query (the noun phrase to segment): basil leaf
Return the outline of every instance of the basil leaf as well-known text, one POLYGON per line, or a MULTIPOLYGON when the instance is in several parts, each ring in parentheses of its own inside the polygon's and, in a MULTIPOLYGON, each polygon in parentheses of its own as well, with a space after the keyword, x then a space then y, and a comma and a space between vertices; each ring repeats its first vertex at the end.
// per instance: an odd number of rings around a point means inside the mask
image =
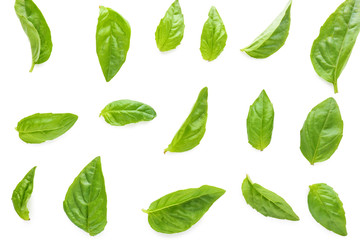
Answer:
POLYGON ((98 20, 96 35, 96 49, 98 57, 102 70, 104 77, 108 83, 117 73, 125 62, 128 50, 129 50, 130 44, 131 29, 129 23, 118 13, 111 9, 100 6, 100 14, 98 20))
POLYGON ((142 121, 150 121, 156 117, 156 113, 154 109, 148 105, 140 102, 129 100, 119 100, 108 104, 101 112, 100 115, 104 117, 105 121, 111 125, 116 126, 122 126, 131 123, 136 123, 142 121))
POLYGON ((155 37, 158 49, 163 52, 171 50, 176 48, 181 42, 183 38, 185 25, 184 24, 184 19, 179 2, 178 0, 175 0, 171 6, 170 6, 165 15, 161 20, 157 28, 155 33, 155 37))
POLYGON ((14 190, 12 196, 12 200, 14 208, 17 213, 22 219, 26 220, 30 220, 29 215, 29 211, 27 207, 27 204, 30 198, 33 191, 33 186, 35 171, 36 167, 33 167, 18 184, 14 190))
POLYGON ((266 30, 262 33, 247 47, 240 50, 246 52, 250 56, 256 58, 266 58, 270 56, 276 52, 284 45, 289 33, 291 19, 290 18, 290 13, 292 1, 290 0, 284 9, 270 25, 266 30))
POLYGON ((215 60, 221 53, 225 47, 227 39, 227 35, 225 27, 223 22, 218 12, 215 7, 211 7, 208 15, 209 17, 205 23, 203 27, 201 38, 201 44, 200 49, 203 59, 210 61, 215 60))
POLYGON ((150 225, 155 231, 169 234, 182 232, 187 230, 201 219, 203 215, 207 212, 214 202, 224 194, 226 190, 206 185, 204 185, 199 188, 192 188, 184 190, 180 190, 166 195, 155 201, 150 205, 148 210, 142 210, 148 214, 148 221, 150 225))
POLYGON ((15 11, 20 21, 23 28, 29 39, 31 47, 32 53, 32 65, 30 71, 31 73, 36 63, 39 64, 46 62, 49 58, 51 54, 52 50, 52 46, 51 33, 46 21, 43 15, 39 9, 36 5, 32 0, 16 0, 15 5, 15 11))
POLYGON ((207 100, 208 96, 208 87, 204 87, 200 92, 191 112, 181 127, 175 135, 172 141, 164 151, 166 153, 167 151, 174 152, 182 152, 190 150, 197 146, 199 144, 205 133, 206 129, 207 116, 208 106, 207 100))
POLYGON ((343 236, 347 236, 346 223, 345 212, 343 208, 343 205, 337 194, 333 189, 333 188, 323 183, 319 183, 310 186, 310 190, 308 196, 308 204, 309 210, 315 220, 327 229, 336 233, 343 236))
POLYGON ((273 106, 264 89, 255 101, 250 107, 247 119, 247 128, 248 140, 251 145, 255 148, 261 151, 267 147, 270 143, 272 135, 274 118, 274 111, 273 106))
POLYGON ((104 177, 102 171, 100 157, 97 157, 89 163, 80 173, 75 179, 67 191, 63 205, 64 210, 70 220, 77 226, 87 232, 92 236, 96 235, 103 231, 107 223, 107 194, 106 196, 104 177))
POLYGON ((360 0, 345 0, 326 21, 320 30, 320 34, 313 44, 310 57, 314 68, 318 75, 325 80, 333 84, 335 93, 338 93, 337 81, 347 62, 350 56, 360 30, 360 0))
POLYGON ((300 148, 303 155, 312 165, 317 162, 321 162, 329 159, 336 150, 342 138, 343 134, 343 123, 340 112, 339 108, 334 98, 329 98, 314 107, 308 115, 300 132, 301 142, 300 148))
POLYGON ((281 219, 285 219, 294 221, 298 221, 299 217, 295 213, 287 202, 283 198, 271 191, 255 183, 255 185, 250 179, 248 175, 244 180, 242 186, 242 192, 245 199, 248 204, 257 211, 265 216, 281 219))
POLYGON ((76 115, 68 113, 55 114, 51 113, 37 113, 30 116, 24 118, 18 122, 16 129, 19 133, 19 137, 26 143, 40 143, 44 142, 48 140, 52 140, 60 136, 66 132, 74 125, 78 118, 76 115))

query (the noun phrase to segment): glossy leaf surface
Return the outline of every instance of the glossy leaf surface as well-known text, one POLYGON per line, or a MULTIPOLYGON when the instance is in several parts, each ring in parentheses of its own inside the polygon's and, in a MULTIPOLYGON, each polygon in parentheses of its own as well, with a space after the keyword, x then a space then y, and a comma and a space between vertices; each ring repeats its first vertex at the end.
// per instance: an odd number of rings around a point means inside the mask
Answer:
POLYGON ((76 115, 68 113, 55 114, 51 113, 37 113, 30 116, 24 118, 18 122, 16 129, 19 133, 19 137, 26 143, 40 143, 44 142, 48 140, 52 140, 60 136, 66 132, 74 125, 78 118, 76 115))
POLYGON ((314 40, 310 55, 313 66, 318 75, 325 80, 333 84, 335 93, 338 93, 337 81, 345 66, 350 56, 360 30, 360 0, 345 0, 336 10, 333 14, 332 13, 321 28, 319 36, 314 40))
POLYGON ((171 6, 170 6, 165 15, 161 20, 156 30, 155 37, 158 49, 163 52, 171 50, 176 48, 181 42, 183 38, 185 25, 184 23, 184 19, 179 2, 178 0, 175 0, 171 6))
POLYGON ((218 12, 215 7, 211 7, 210 12, 209 10, 208 18, 203 27, 201 38, 201 42, 200 49, 203 59, 208 61, 212 61, 216 59, 221 53, 225 47, 227 39, 227 33, 223 22, 218 12))
POLYGON ((63 205, 64 210, 70 220, 77 226, 87 232, 92 236, 96 235, 103 231, 107 223, 107 197, 105 189, 105 183, 102 171, 100 157, 97 157, 85 167, 75 179, 67 191, 63 205))
POLYGON ((108 83, 117 73, 125 62, 128 50, 129 50, 130 44, 131 29, 129 23, 118 13, 111 9, 100 6, 100 14, 98 20, 96 35, 96 49, 98 57, 102 70, 104 77, 108 83))
POLYGON ((204 87, 200 92, 191 112, 188 117, 175 135, 172 141, 169 145, 165 152, 169 151, 172 152, 182 152, 190 150, 197 146, 199 144, 205 133, 206 129, 207 116, 208 106, 207 100, 208 96, 208 87, 204 87))
POLYGON ((264 32, 259 35, 249 46, 240 50, 246 52, 250 56, 256 58, 266 58, 270 56, 276 52, 284 45, 289 33, 290 26, 291 20, 290 13, 292 2, 293 1, 289 1, 285 8, 264 32))
POLYGON ((207 185, 205 185, 199 188, 192 188, 184 190, 180 190, 166 195, 155 201, 151 204, 148 210, 142 210, 148 214, 148 220, 151 227, 156 231, 169 234, 183 232, 199 221, 217 199, 221 197, 225 192, 225 190, 207 185))
POLYGON ((250 107, 247 119, 247 128, 248 140, 251 145, 255 148, 261 151, 267 147, 270 143, 272 135, 274 118, 274 111, 273 106, 264 89, 258 97, 250 107))
POLYGON ((299 217, 295 213, 287 202, 283 198, 271 191, 263 187, 258 184, 252 182, 248 176, 244 180, 242 186, 242 192, 245 199, 248 204, 257 211, 265 216, 270 217, 281 219, 285 219, 293 221, 298 221, 299 217))
POLYGON ((334 98, 329 98, 314 107, 308 115, 301 130, 300 134, 301 138, 301 142, 300 149, 304 156, 312 165, 317 162, 321 162, 329 159, 338 147, 342 138, 343 134, 343 123, 340 112, 339 108, 334 98))
POLYGON ((343 236, 347 236, 346 223, 345 212, 343 208, 343 205, 338 195, 333 189, 333 188, 323 183, 318 183, 310 186, 310 190, 308 196, 308 204, 309 210, 316 221, 329 230, 343 236))
POLYGON ((100 115, 104 117, 105 121, 111 125, 116 126, 121 126, 132 123, 136 123, 142 121, 150 121, 156 117, 156 113, 154 109, 148 105, 140 102, 129 100, 119 100, 111 103, 106 106, 102 111, 100 115))
POLYGON ((30 71, 31 72, 36 64, 40 64, 47 61, 51 54, 52 50, 52 46, 51 33, 46 21, 43 15, 39 9, 36 5, 32 0, 15 0, 15 11, 20 21, 23 28, 29 39, 31 47, 32 55, 32 65, 30 71))
POLYGON ((30 220, 29 215, 29 211, 27 207, 27 204, 30 198, 33 191, 33 185, 36 167, 33 167, 18 184, 14 190, 12 196, 12 200, 14 208, 17 213, 22 219, 26 220, 30 220))

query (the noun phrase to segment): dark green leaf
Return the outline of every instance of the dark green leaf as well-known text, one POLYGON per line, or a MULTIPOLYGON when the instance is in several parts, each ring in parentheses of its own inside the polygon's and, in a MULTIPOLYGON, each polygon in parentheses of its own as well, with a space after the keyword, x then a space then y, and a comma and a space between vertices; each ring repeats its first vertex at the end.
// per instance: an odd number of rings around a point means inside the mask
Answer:
POLYGON ((259 96, 255 101, 250 107, 247 119, 247 126, 248 140, 251 145, 255 148, 262 151, 264 149, 269 145, 271 140, 273 127, 274 117, 274 111, 273 106, 264 89, 259 96))
POLYGON ((286 7, 270 25, 266 30, 262 33, 247 47, 240 50, 246 52, 250 56, 256 58, 266 58, 270 56, 276 52, 284 45, 289 33, 291 19, 290 16, 290 12, 292 1, 290 0, 286 6, 286 7))
POLYGON ((203 137, 205 133, 206 129, 207 115, 208 105, 207 101, 208 95, 208 88, 206 87, 201 90, 194 106, 190 114, 176 134, 166 150, 165 148, 165 154, 167 151, 174 152, 182 152, 190 150, 198 145, 203 137))
POLYGON ((103 116, 106 122, 114 126, 122 126, 131 123, 136 123, 142 121, 150 121, 156 117, 156 113, 154 109, 148 105, 140 102, 129 100, 119 100, 111 103, 106 106, 101 112, 100 116, 103 116))
POLYGON ((300 149, 304 156, 312 165, 317 162, 321 162, 329 159, 336 150, 342 138, 343 134, 343 123, 340 112, 339 108, 334 98, 329 98, 314 107, 308 115, 301 130, 300 134, 301 138, 301 142, 300 149))
POLYGON ((148 214, 148 221, 151 227, 156 231, 169 234, 183 232, 199 221, 217 199, 221 197, 225 192, 225 190, 207 185, 205 185, 199 188, 192 188, 184 190, 180 190, 166 195, 155 201, 151 204, 148 210, 142 210, 148 214))
POLYGON ((227 39, 227 35, 225 27, 223 22, 218 12, 215 7, 211 7, 208 15, 209 17, 205 23, 203 27, 201 38, 201 44, 200 49, 203 59, 210 61, 215 60, 221 53, 225 47, 227 39))
POLYGON ((171 50, 176 48, 181 42, 183 38, 185 25, 184 24, 184 19, 179 2, 178 0, 175 0, 171 6, 170 6, 165 15, 161 20, 156 30, 155 37, 158 49, 163 52, 171 50))
POLYGON ((327 229, 336 233, 343 236, 347 236, 346 223, 345 212, 343 208, 343 205, 337 194, 333 189, 333 188, 323 183, 319 183, 310 186, 310 190, 308 196, 308 206, 311 213, 315 220, 327 229))
POLYGON ((36 167, 33 167, 18 184, 14 190, 12 196, 12 200, 14 208, 17 213, 22 219, 26 220, 30 220, 29 215, 29 211, 27 207, 27 204, 30 198, 33 191, 33 186, 35 171, 36 167))
POLYGON ((105 78, 108 83, 117 73, 125 62, 128 50, 129 50, 130 44, 131 29, 129 23, 119 14, 110 8, 106 8, 101 6, 100 9, 100 14, 98 20, 96 35, 96 49, 99 61, 105 78))
POLYGON ((106 196, 104 177, 102 171, 100 157, 97 157, 85 167, 75 179, 67 191, 63 206, 65 212, 70 220, 77 226, 87 232, 92 236, 96 235, 103 231, 107 223, 107 194, 106 196))
POLYGON ((32 65, 30 71, 31 73, 36 63, 37 65, 45 62, 49 59, 52 50, 52 46, 51 33, 46 21, 39 9, 32 0, 16 0, 15 5, 15 11, 20 21, 23 28, 29 39, 31 47, 32 53, 32 65))
POLYGON ((66 132, 74 125, 78 118, 76 115, 68 113, 57 114, 49 113, 37 113, 22 119, 18 123, 16 129, 19 133, 19 137, 26 143, 40 143, 44 142, 48 140, 52 140, 60 136, 66 132))
POLYGON ((248 204, 260 213, 266 216, 281 219, 285 219, 294 221, 298 221, 299 217, 295 213, 287 202, 281 197, 273 192, 269 190, 264 188, 258 184, 252 182, 248 176, 244 180, 242 186, 242 192, 245 199, 248 204))
POLYGON ((345 0, 326 21, 320 30, 320 34, 313 44, 311 51, 311 60, 314 68, 318 75, 325 80, 333 84, 335 93, 338 93, 337 81, 345 66, 350 56, 360 30, 360 0, 345 0))

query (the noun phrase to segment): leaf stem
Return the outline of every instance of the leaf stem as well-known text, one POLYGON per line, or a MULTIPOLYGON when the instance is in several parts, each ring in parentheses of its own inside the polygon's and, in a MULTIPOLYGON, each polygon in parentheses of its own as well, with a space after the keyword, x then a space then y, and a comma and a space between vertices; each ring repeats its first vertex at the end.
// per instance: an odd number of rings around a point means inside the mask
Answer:
POLYGON ((30 72, 32 72, 34 68, 35 64, 35 62, 32 62, 32 65, 29 71, 30 72))
POLYGON ((337 82, 335 82, 333 83, 334 87, 334 93, 338 93, 338 91, 337 82))

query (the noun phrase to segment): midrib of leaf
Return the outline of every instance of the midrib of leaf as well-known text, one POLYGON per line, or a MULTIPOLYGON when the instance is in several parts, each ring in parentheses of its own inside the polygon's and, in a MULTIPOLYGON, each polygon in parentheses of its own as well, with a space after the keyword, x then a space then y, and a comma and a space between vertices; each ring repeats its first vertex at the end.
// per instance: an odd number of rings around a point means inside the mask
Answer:
POLYGON ((64 126, 63 126, 51 129, 38 130, 26 131, 22 131, 18 130, 20 133, 27 134, 31 133, 42 132, 55 131, 65 127, 67 124, 64 126))
POLYGON ((356 3, 354 0, 354 5, 352 6, 352 10, 350 19, 348 23, 345 25, 347 25, 345 34, 343 39, 341 43, 341 47, 340 48, 339 53, 336 60, 334 76, 333 75, 333 80, 334 90, 336 94, 338 92, 337 85, 337 81, 338 77, 337 76, 338 66, 341 54, 342 54, 343 49, 345 41, 345 39, 349 29, 349 24, 351 21, 354 14, 354 7, 356 3))
MULTIPOLYGON (((320 142, 320 138, 321 138, 320 136, 324 129, 330 115, 330 113, 334 110, 330 109, 327 115, 321 130, 320 131, 318 138, 317 144, 311 161, 312 166, 314 164, 316 159, 316 155, 318 151, 320 142)), ((330 102, 329 104, 331 104, 330 102)))
POLYGON ((318 197, 319 200, 323 207, 323 208, 328 216, 331 222, 332 223, 340 230, 338 227, 338 226, 334 220, 333 220, 332 216, 328 210, 327 209, 326 205, 322 200, 320 195, 317 190, 316 192, 315 190, 315 193, 318 197))
POLYGON ((260 144, 261 152, 264 148, 263 137, 263 128, 264 122, 265 106, 265 98, 266 97, 262 96, 262 106, 263 104, 262 108, 263 106, 262 111, 263 109, 262 113, 261 122, 260 139, 260 144))
MULTIPOLYGON (((87 211, 87 213, 86 222, 88 232, 90 228, 89 225, 90 227, 89 218, 89 204, 94 201, 91 201, 91 198, 93 190, 93 182, 96 175, 97 167, 97 162, 95 162, 94 171, 94 173, 92 177, 91 182, 89 194, 89 202, 86 203, 87 211)), ((85 174, 86 177, 88 182, 90 183, 90 181, 88 179, 87 175, 85 174)))
POLYGON ((109 58, 107 74, 107 78, 109 77, 110 71, 110 67, 112 60, 112 56, 113 40, 113 36, 112 38, 113 34, 113 20, 115 25, 115 18, 114 20, 111 16, 110 18, 110 10, 108 10, 109 12, 109 17, 110 27, 111 25, 110 30, 110 37, 109 35, 110 41, 110 46, 112 47, 109 47, 109 58))
POLYGON ((29 188, 31 184, 29 180, 29 184, 26 184, 26 187, 24 191, 24 194, 21 195, 19 194, 21 201, 21 210, 23 210, 25 198, 25 194, 29 188))
POLYGON ((207 195, 211 195, 209 194, 205 194, 201 195, 198 195, 200 196, 189 198, 191 199, 180 201, 182 202, 172 204, 167 206, 165 206, 161 208, 153 210, 145 210, 145 212, 149 214, 158 212, 163 210, 169 208, 186 203, 195 199, 203 197, 207 195))
MULTIPOLYGON (((168 40, 173 27, 173 20, 174 16, 173 16, 169 18, 171 20, 169 20, 171 24, 170 24, 171 26, 169 30, 168 32, 167 30, 167 34, 165 40, 162 45, 161 48, 162 49, 166 44, 168 40)), ((165 15, 164 19, 166 17, 165 15)))

